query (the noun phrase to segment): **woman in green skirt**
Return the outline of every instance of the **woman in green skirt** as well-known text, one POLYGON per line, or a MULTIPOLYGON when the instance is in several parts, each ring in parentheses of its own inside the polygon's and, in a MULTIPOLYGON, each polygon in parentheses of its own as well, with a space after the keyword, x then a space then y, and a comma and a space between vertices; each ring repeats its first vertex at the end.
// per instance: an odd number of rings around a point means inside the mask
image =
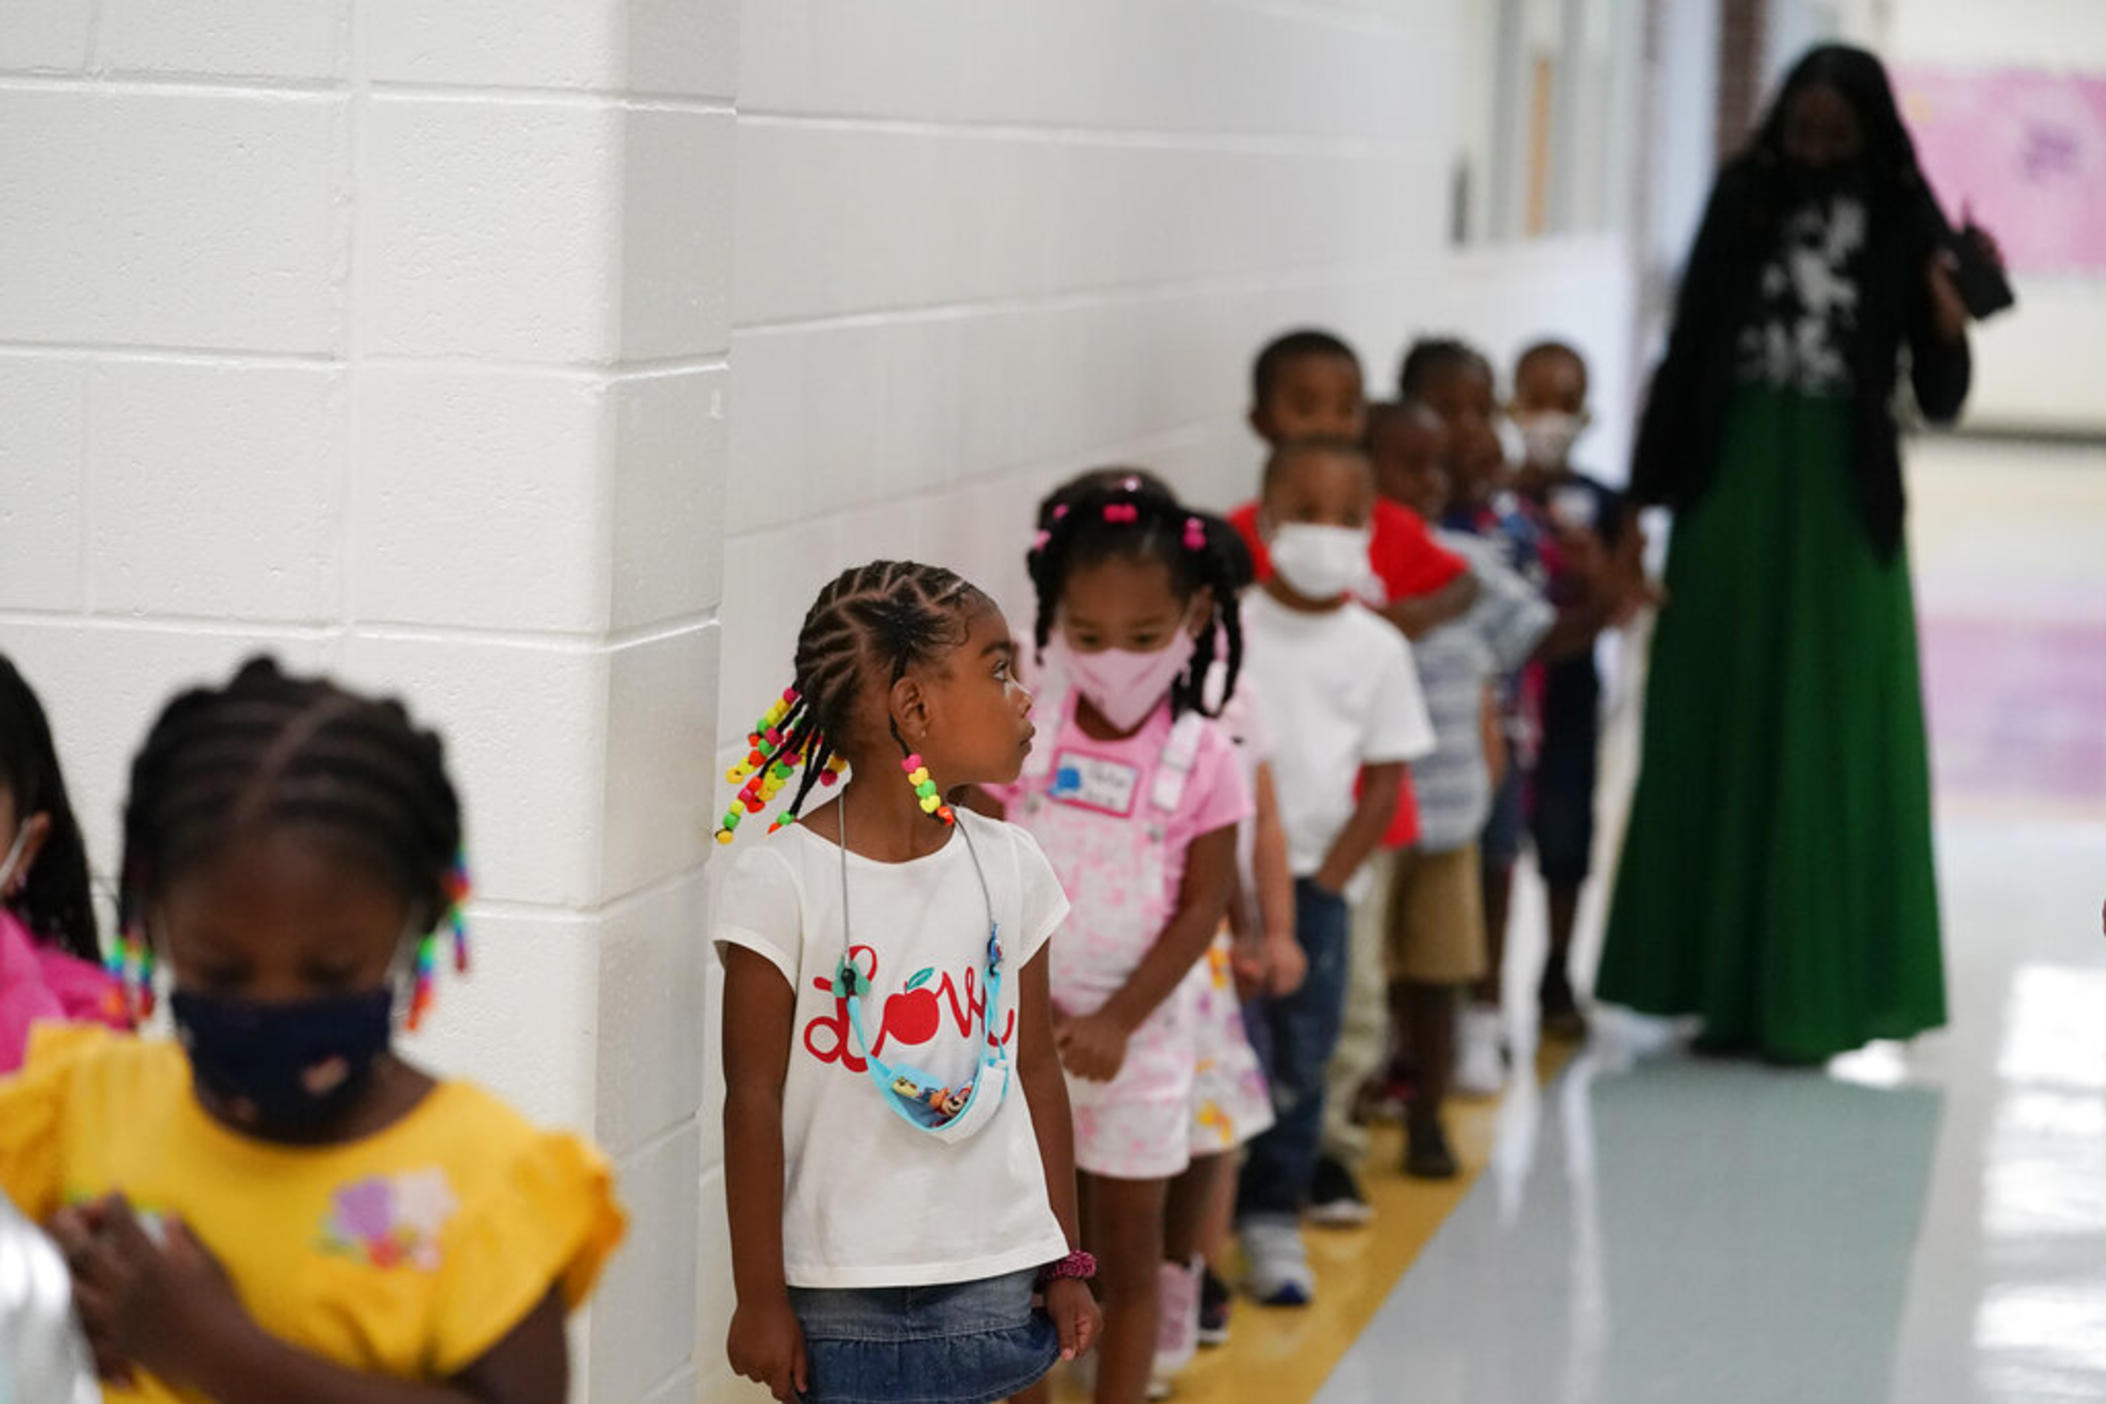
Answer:
POLYGON ((1904 365, 1923 415, 1942 422, 1958 416, 1970 379, 1967 315, 1950 273, 1945 231, 1879 61, 1859 49, 1815 49, 1795 68, 1750 148, 1720 174, 1682 285, 1667 353, 1651 386, 1632 469, 1635 499, 1676 509, 1663 610, 1654 640, 1641 772, 1612 907, 1597 997, 1656 1015, 1700 1015, 1708 1049, 1809 1064, 1877 1038, 1908 1038, 1945 1021, 1927 756, 1893 398, 1904 365))

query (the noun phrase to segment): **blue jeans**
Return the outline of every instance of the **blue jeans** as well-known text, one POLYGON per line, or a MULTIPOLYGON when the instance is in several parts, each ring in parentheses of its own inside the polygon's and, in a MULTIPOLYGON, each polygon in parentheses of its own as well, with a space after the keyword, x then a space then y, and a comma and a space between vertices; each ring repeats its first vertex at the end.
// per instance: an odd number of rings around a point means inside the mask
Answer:
POLYGON ((1346 999, 1350 912, 1346 900, 1304 878, 1295 882, 1296 934, 1308 960, 1308 974, 1298 991, 1283 998, 1259 998, 1247 1009, 1248 1028, 1271 1083, 1276 1119, 1274 1126, 1251 1143, 1240 1179, 1237 1212, 1238 1221, 1295 1219, 1300 1213, 1320 1149, 1327 1067, 1340 1036, 1346 999))
POLYGON ((1035 1270, 1027 1270, 983 1281, 915 1287, 854 1289, 790 1289, 791 1303, 806 1338, 811 1385, 802 1398, 810 1404, 992 1404, 1036 1383, 1050 1370, 1061 1352, 1058 1331, 1051 1319, 1034 1305, 1035 1270))

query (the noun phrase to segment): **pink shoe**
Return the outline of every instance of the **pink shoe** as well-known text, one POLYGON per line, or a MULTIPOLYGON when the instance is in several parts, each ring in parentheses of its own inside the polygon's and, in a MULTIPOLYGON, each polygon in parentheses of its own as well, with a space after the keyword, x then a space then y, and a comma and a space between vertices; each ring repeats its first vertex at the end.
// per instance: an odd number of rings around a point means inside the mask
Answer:
POLYGON ((1199 1276, 1190 1266, 1166 1262, 1159 1267, 1159 1326, 1152 1374, 1159 1380, 1169 1380, 1190 1365, 1198 1351, 1199 1315, 1201 1284, 1199 1276))

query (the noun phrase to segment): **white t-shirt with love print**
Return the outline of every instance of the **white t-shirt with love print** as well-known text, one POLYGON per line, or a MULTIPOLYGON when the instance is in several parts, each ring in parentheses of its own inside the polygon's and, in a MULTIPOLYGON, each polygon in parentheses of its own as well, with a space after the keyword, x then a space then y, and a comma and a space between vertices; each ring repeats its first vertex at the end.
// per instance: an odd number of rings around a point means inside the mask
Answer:
POLYGON ((989 1028, 1006 1045, 1012 1069, 1008 1095, 991 1122, 970 1138, 949 1144, 913 1127, 895 1113, 869 1075, 843 1001, 829 991, 843 948, 840 848, 796 824, 736 853, 716 874, 712 902, 712 942, 751 950, 769 960, 797 991, 790 1060, 783 1095, 785 1155, 784 1254, 788 1285, 818 1288, 913 1286, 975 1281, 1057 1261, 1069 1248, 1047 1197, 1043 1167, 1022 1082, 1017 998, 1023 970, 1068 914, 1068 901, 1037 843, 1021 829, 960 809, 984 871, 1003 950, 1000 1004, 990 1020, 980 974, 987 948, 987 905, 962 833, 925 858, 892 865, 849 854, 848 891, 858 967, 872 982, 861 1007, 874 1054, 895 1068, 905 1063, 955 1086, 974 1075, 989 1028))

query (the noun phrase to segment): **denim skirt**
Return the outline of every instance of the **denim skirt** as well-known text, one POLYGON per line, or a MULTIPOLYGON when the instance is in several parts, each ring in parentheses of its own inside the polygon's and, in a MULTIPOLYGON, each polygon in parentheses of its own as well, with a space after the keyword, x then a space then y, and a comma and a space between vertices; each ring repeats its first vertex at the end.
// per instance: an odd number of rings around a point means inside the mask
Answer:
POLYGON ((1059 1359, 1058 1328, 1034 1302, 1036 1271, 1026 1270, 993 1279, 916 1287, 856 1289, 791 1289, 791 1304, 804 1332, 810 1370, 808 1404, 991 1404, 1039 1382, 1059 1359))

